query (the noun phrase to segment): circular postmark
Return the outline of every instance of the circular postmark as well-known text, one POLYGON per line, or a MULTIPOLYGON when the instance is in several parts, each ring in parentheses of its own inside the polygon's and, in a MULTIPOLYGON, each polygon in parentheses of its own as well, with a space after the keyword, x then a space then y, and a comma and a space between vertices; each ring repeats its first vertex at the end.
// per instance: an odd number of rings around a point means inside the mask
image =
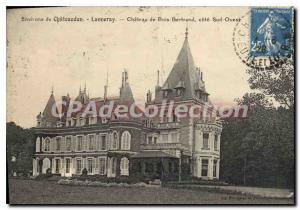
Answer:
POLYGON ((292 10, 285 10, 273 11, 274 9, 270 8, 266 9, 258 8, 253 11, 253 8, 242 16, 239 22, 235 25, 232 40, 235 53, 241 60, 245 64, 250 68, 261 69, 270 69, 279 68, 293 58, 293 30, 291 22, 293 14, 288 14, 286 13, 292 10))

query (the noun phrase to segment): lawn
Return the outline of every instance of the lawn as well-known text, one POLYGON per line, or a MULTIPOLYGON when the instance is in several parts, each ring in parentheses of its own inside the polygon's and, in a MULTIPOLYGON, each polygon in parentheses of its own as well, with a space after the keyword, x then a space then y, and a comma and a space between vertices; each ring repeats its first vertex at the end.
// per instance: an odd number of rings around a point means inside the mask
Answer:
POLYGON ((9 198, 11 204, 293 204, 293 199, 272 199, 256 198, 244 195, 229 195, 221 193, 209 192, 193 190, 162 188, 146 187, 125 188, 117 187, 98 187, 76 186, 71 186, 59 185, 55 182, 51 181, 37 181, 31 180, 9 179, 9 198))

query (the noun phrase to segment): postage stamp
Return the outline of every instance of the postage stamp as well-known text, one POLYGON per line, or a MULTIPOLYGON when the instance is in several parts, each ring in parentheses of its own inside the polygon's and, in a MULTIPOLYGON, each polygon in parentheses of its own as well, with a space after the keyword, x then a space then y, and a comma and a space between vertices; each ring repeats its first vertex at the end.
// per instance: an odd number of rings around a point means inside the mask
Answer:
POLYGON ((293 33, 292 24, 293 10, 290 8, 251 8, 251 17, 250 38, 251 56, 284 56, 291 57, 293 44, 292 46, 293 33))
POLYGON ((258 7, 260 8, 253 7, 246 14, 241 17, 241 21, 237 22, 233 32, 233 44, 236 55, 250 68, 269 69, 280 67, 288 62, 292 62, 294 50, 293 42, 294 44, 293 12, 293 8, 266 8, 258 7))

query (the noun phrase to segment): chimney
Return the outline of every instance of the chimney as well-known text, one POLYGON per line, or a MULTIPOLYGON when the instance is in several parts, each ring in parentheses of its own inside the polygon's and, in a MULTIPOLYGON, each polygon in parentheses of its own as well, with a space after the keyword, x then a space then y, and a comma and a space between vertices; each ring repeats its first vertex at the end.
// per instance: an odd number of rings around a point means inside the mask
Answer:
POLYGON ((125 78, 124 79, 126 83, 128 79, 128 73, 126 69, 125 68, 124 76, 125 74, 125 78))
POLYGON ((196 67, 196 71, 198 75, 198 78, 202 79, 201 78, 201 74, 200 67, 196 67))
POLYGON ((122 88, 124 86, 128 79, 128 73, 126 69, 124 69, 124 71, 122 73, 122 88))
POLYGON ((147 103, 152 101, 152 92, 151 94, 150 90, 148 90, 147 95, 147 103))

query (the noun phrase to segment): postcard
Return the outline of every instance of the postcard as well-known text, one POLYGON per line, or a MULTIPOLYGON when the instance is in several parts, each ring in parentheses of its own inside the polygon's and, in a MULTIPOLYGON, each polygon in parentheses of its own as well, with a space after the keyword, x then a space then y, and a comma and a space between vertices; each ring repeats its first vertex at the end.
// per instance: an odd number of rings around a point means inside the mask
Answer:
POLYGON ((295 205, 295 97, 294 46, 295 42, 294 7, 136 7, 75 7, 7 8, 7 138, 7 160, 8 204, 138 204, 185 205, 198 204, 270 204, 295 205))

